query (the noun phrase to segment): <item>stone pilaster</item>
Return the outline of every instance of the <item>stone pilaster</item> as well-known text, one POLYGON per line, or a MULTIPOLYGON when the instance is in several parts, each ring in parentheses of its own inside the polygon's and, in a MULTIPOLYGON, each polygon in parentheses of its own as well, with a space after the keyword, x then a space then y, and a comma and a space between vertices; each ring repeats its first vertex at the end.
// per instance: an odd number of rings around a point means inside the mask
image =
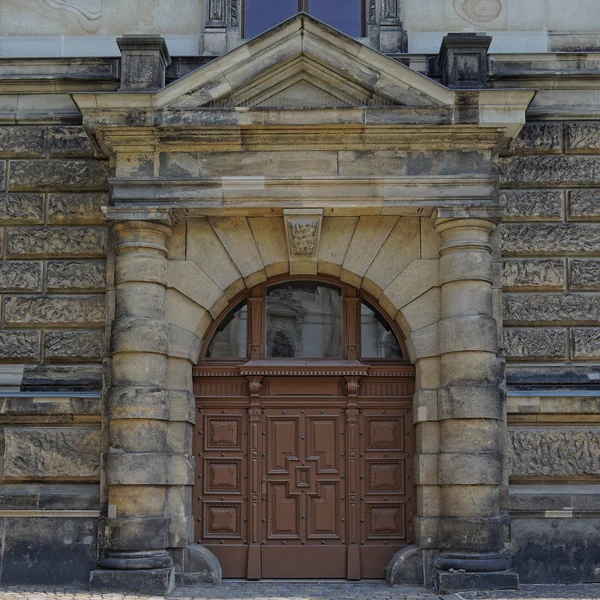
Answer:
POLYGON ((505 407, 502 363, 498 357, 497 325, 493 313, 492 288, 492 249, 489 236, 496 226, 491 214, 484 211, 455 215, 450 211, 438 211, 434 227, 441 237, 440 258, 440 276, 442 313, 440 325, 441 386, 439 399, 440 445, 438 482, 441 486, 440 555, 437 561, 437 583, 442 591, 487 588, 506 588, 518 586, 518 576, 508 570, 509 563, 504 553, 504 519, 502 515, 503 479, 503 457, 505 450, 505 407))
POLYGON ((167 514, 170 486, 188 486, 192 478, 189 456, 171 451, 168 432, 169 398, 167 383, 167 360, 169 341, 169 328, 165 318, 165 292, 167 257, 166 243, 170 234, 169 217, 166 213, 162 221, 127 220, 113 224, 118 256, 116 264, 116 309, 112 329, 112 385, 109 398, 109 449, 106 461, 106 473, 108 488, 108 513, 105 525, 105 550, 99 562, 99 569, 91 573, 90 588, 96 591, 125 589, 144 594, 166 594, 174 587, 174 573, 173 562, 167 551, 169 544, 169 521, 167 514))

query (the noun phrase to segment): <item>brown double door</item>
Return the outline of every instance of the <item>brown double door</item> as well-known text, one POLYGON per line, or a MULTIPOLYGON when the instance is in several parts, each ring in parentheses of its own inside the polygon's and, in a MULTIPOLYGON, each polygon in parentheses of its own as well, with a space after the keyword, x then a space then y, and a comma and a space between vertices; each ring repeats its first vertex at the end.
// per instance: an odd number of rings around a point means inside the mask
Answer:
POLYGON ((208 375, 196 379, 197 406, 195 511, 197 540, 218 555, 226 578, 383 578, 388 561, 399 548, 410 543, 413 535, 412 451, 411 378, 367 377, 361 386, 358 377, 325 376, 313 377, 252 377, 253 384, 243 377, 213 378, 208 375))

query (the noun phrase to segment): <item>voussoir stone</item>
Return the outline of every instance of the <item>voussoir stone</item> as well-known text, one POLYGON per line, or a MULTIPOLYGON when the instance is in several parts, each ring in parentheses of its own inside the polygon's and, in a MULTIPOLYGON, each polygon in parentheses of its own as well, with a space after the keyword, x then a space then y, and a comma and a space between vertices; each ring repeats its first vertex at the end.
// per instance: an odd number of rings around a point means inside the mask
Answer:
POLYGON ((2 261, 0 264, 0 291, 39 291, 41 288, 42 263, 35 261, 2 261))
POLYGON ((511 150, 518 154, 555 154, 561 152, 562 144, 562 123, 554 122, 529 122, 524 125, 519 135, 511 145, 511 150))
POLYGON ((27 360, 35 359, 39 358, 41 333, 40 331, 0 331, 0 360, 6 361, 27 360))
POLYGON ((90 139, 87 135, 83 127, 78 126, 74 127, 50 127, 49 153, 51 157, 81 157, 86 158, 94 156, 94 148, 90 139))
POLYGON ((28 228, 15 227, 8 230, 7 243, 7 253, 9 257, 35 256, 62 257, 80 256, 99 257, 105 255, 107 244, 107 230, 103 227, 82 227, 62 228, 58 227, 28 228))
POLYGON ((560 258, 551 258, 547 259, 518 259, 504 260, 502 263, 502 286, 507 289, 516 288, 521 290, 542 288, 551 289, 563 289, 565 286, 565 260, 560 258))
POLYGON ((547 254, 580 253, 584 252, 593 253, 600 253, 600 225, 584 224, 522 224, 502 223, 500 226, 503 254, 538 254, 543 253, 547 254))
POLYGON ((574 220, 596 220, 600 219, 600 189, 587 189, 583 190, 573 190, 569 192, 569 219, 574 220))
POLYGON ((27 190, 68 190, 74 188, 80 190, 105 190, 107 186, 107 180, 109 173, 109 165, 107 161, 78 159, 70 160, 55 159, 57 160, 17 160, 11 161, 9 187, 10 191, 27 190))
POLYGON ((75 326, 91 324, 96 325, 105 324, 105 296, 62 296, 30 297, 8 296, 5 299, 5 324, 10 325, 33 326, 41 324, 52 326, 71 325, 75 326))
POLYGON ((46 153, 47 135, 47 131, 45 127, 26 126, 4 126, 0 128, 0 157, 29 157, 34 158, 45 157, 46 153))
POLYGON ((596 360, 600 359, 600 328, 574 328, 571 330, 572 340, 572 351, 573 359, 592 359, 596 360))
POLYGON ((573 289, 588 290, 600 290, 600 260, 588 259, 570 259, 570 286, 573 289))
POLYGON ((566 329, 524 328, 504 328, 503 333, 503 344, 506 357, 510 359, 539 358, 551 359, 556 358, 566 358, 567 352, 567 336, 566 329))
POLYGON ((47 289, 52 291, 71 290, 103 290, 106 286, 106 263, 97 261, 48 261, 46 270, 47 276, 47 289))
POLYGON ((574 293, 556 294, 525 293, 521 294, 503 294, 503 316, 505 324, 533 324, 554 323, 575 324, 580 323, 584 324, 597 322, 600 318, 600 294, 592 293, 574 293))
POLYGON ((104 333, 103 329, 96 331, 48 331, 45 333, 44 348, 44 354, 45 358, 56 359, 72 359, 89 360, 100 359, 105 355, 104 333))
POLYGON ((48 223, 53 224, 104 224, 104 215, 100 207, 108 205, 108 195, 101 192, 90 192, 88 193, 63 193, 49 194, 48 199, 48 223))
POLYGON ((24 194, 17 193, 13 194, 0 194, 0 224, 43 224, 44 202, 43 194, 24 194))
POLYGON ((521 220, 532 221, 543 220, 558 221, 562 220, 564 199, 564 192, 559 190, 543 191, 545 190, 505 190, 500 193, 500 203, 503 209, 503 218, 505 221, 510 220, 521 220))
POLYGON ((70 479, 75 478, 98 479, 100 467, 100 430, 86 427, 38 428, 7 427, 4 431, 5 442, 4 451, 4 477, 15 479, 70 479))
POLYGON ((578 156, 515 156, 500 159, 499 163, 501 183, 535 183, 539 185, 549 185, 553 186, 572 183, 579 183, 588 184, 597 182, 600 176, 600 157, 578 156))
POLYGON ((565 126, 566 151, 570 153, 600 153, 600 122, 577 122, 575 123, 566 123, 565 126))

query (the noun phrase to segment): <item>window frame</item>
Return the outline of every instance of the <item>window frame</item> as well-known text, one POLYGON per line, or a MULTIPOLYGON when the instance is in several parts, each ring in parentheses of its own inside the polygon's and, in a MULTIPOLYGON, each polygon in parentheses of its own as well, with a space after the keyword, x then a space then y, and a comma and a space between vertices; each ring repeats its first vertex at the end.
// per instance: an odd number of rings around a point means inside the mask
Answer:
POLYGON ((273 362, 305 360, 323 363, 345 361, 358 361, 367 365, 371 364, 380 366, 393 365, 410 365, 405 339, 398 323, 390 318, 374 296, 364 290, 360 290, 335 278, 321 275, 302 277, 286 275, 276 277, 241 292, 231 299, 227 306, 212 323, 205 333, 198 363, 209 364, 240 365, 250 361, 260 360, 266 362, 273 362), (340 288, 342 297, 342 358, 270 358, 266 356, 266 299, 267 287, 293 281, 308 281, 323 282, 340 288), (402 351, 402 357, 398 358, 361 357, 361 304, 363 300, 388 323, 398 342, 402 351), (243 302, 247 303, 248 310, 247 321, 247 347, 246 356, 229 358, 206 357, 206 353, 222 321, 243 302))
MULTIPOLYGON (((367 0, 361 0, 361 21, 360 25, 361 35, 360 37, 363 38, 367 36, 367 0)), ((241 22, 240 26, 241 36, 243 40, 249 39, 246 34, 246 26, 247 4, 248 0, 240 0, 241 4, 241 22)), ((304 12, 310 15, 310 2, 313 1, 318 2, 318 0, 297 0, 298 12, 304 12)), ((290 18, 294 15, 290 15, 290 18)))

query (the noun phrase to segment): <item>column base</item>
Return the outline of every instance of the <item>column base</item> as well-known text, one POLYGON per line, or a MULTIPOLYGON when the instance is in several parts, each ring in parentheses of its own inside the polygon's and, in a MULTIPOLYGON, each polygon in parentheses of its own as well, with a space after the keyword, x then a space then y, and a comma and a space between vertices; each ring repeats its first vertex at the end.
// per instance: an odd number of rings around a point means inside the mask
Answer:
POLYGON ((436 570, 434 580, 436 593, 441 594, 448 594, 456 592, 474 590, 494 590, 515 589, 519 589, 519 579, 518 574, 510 570, 493 572, 468 572, 446 571, 436 570))
POLYGON ((90 572, 89 585, 89 590, 93 592, 121 592, 129 594, 150 595, 166 595, 173 591, 175 584, 175 567, 160 569, 121 570, 111 569, 97 569, 90 572))

